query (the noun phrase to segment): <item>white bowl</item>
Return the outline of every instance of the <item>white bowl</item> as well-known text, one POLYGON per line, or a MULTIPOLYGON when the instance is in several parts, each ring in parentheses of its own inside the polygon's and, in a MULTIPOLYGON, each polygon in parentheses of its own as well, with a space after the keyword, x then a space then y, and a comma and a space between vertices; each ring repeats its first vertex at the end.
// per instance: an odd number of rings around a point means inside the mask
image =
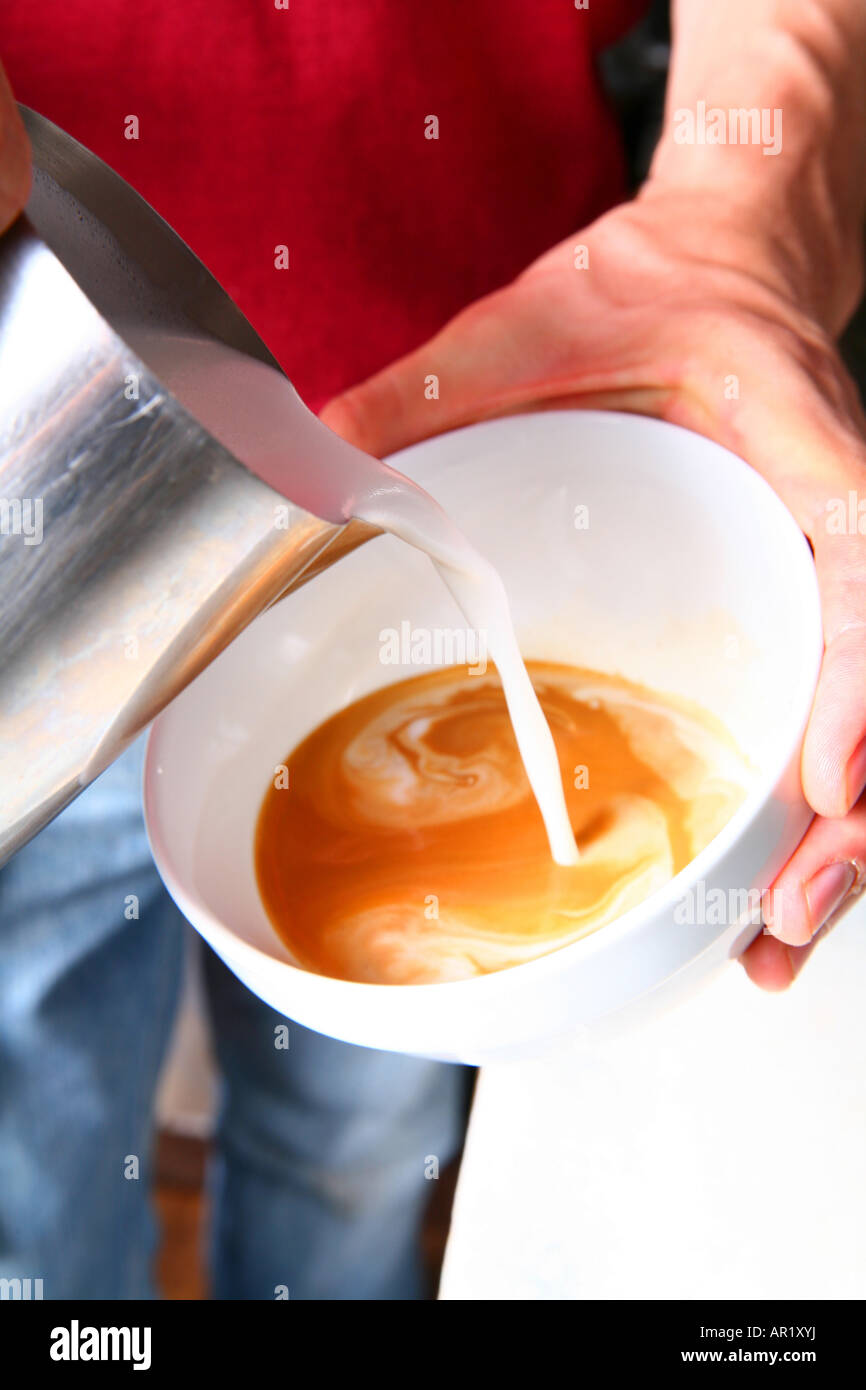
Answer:
POLYGON ((584 1027, 683 995, 742 950, 758 929, 749 913, 704 923, 684 922, 680 904, 691 890, 697 905, 768 887, 811 819, 800 788, 799 756, 822 653, 819 599, 811 551, 793 519, 768 485, 740 459, 694 433, 642 417, 600 412, 558 411, 488 421, 426 442, 397 454, 390 462, 430 490, 504 576, 523 654, 603 670, 697 702, 724 722, 756 769, 754 786, 728 825, 669 885, 597 933, 526 964, 479 978, 431 985, 395 986, 343 982, 297 968, 266 916, 254 880, 253 835, 260 804, 277 764, 321 720, 368 691, 412 673, 380 662, 380 632, 409 620, 413 627, 463 628, 464 621, 425 557, 387 536, 369 542, 259 618, 157 719, 150 736, 145 772, 145 809, 153 853, 167 888, 195 927, 246 985, 281 1013, 323 1033, 358 1044, 469 1063, 526 1056, 584 1027))

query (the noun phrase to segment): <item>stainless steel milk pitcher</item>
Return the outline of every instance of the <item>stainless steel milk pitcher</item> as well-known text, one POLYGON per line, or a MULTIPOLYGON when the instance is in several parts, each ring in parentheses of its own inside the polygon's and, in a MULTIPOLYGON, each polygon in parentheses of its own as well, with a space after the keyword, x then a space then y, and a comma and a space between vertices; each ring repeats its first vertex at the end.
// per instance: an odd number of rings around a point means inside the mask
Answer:
POLYGON ((173 397, 121 337, 123 324, 213 338, 276 368, 267 348, 205 268, 159 216, 106 165, 44 118, 22 108, 33 151, 34 189, 25 213, 0 240, 0 863, 15 851, 107 766, 154 716, 267 605, 373 533, 358 522, 336 527, 293 507, 285 530, 274 526, 276 494, 236 460, 173 397))

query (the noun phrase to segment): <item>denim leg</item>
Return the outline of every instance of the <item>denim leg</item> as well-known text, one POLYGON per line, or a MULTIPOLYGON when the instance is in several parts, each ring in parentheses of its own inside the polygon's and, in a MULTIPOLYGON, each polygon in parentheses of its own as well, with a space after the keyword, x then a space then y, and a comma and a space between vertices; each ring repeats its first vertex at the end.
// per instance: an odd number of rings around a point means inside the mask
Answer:
POLYGON ((154 1090, 176 1003, 182 956, 182 917, 159 881, 147 845, 140 806, 141 740, 0 871, 0 1277, 42 1279, 45 1299, 150 1298, 154 1231, 148 1195, 154 1090))
POLYGON ((205 977, 224 1089, 213 1174, 214 1297, 222 1299, 274 1299, 282 1286, 290 1299, 329 1300, 417 1299, 427 1296, 418 1242, 420 1224, 431 1190, 434 1158, 442 1168, 457 1153, 464 1133, 467 1095, 472 1073, 468 1069, 344 1044, 288 1022, 288 1049, 276 1047, 276 1029, 288 1021, 261 1002, 208 949, 205 962, 205 977))

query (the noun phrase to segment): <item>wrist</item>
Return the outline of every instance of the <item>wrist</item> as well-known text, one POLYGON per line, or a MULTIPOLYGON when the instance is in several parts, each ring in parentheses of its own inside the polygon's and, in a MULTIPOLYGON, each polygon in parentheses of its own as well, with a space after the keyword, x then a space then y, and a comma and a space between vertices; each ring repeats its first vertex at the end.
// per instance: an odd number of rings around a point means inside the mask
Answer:
MULTIPOLYGON (((734 60, 718 55, 727 38, 724 26, 688 60, 673 65, 664 127, 641 198, 695 206, 702 227, 717 229, 717 238, 766 262, 773 276, 783 278, 792 299, 833 334, 839 332, 859 301, 863 285, 863 223, 866 210, 866 183, 860 171, 866 164, 866 110, 855 52, 845 56, 845 35, 833 27, 821 4, 797 3, 790 8, 790 28, 758 21, 734 60)), ((680 0, 681 24, 706 24, 705 10, 680 0)), ((847 36, 849 49, 860 49, 860 30, 847 36)))

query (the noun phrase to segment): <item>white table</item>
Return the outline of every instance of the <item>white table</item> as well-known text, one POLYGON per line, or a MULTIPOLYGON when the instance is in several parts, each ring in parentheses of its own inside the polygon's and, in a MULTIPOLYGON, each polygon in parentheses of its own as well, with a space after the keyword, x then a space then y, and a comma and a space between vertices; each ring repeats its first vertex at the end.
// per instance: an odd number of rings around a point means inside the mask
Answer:
POLYGON ((818 949, 790 992, 770 997, 753 988, 737 966, 700 996, 634 1035, 605 1042, 582 1042, 551 1059, 485 1069, 479 1081, 457 1194, 440 1295, 442 1299, 863 1298, 866 1293, 866 901, 862 902, 818 949))

